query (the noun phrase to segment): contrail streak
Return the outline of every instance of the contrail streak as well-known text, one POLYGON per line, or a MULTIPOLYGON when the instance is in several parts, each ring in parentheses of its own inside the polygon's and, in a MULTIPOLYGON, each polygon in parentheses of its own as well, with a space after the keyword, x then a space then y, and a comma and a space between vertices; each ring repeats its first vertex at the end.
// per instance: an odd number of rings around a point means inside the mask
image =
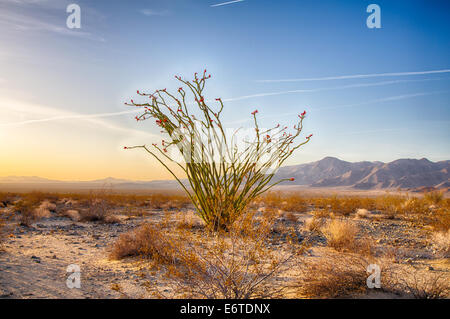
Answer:
MULTIPOLYGON (((385 102, 402 100, 416 97, 423 96, 438 94, 450 92, 450 91, 435 91, 433 92, 424 92, 411 94, 407 94, 387 97, 376 99, 371 100, 359 103, 341 105, 325 107, 314 108, 313 111, 318 111, 334 109, 346 108, 369 105, 376 103, 381 103, 385 102)), ((259 118, 261 119, 279 117, 298 115, 299 112, 290 112, 288 113, 284 113, 273 115, 260 116, 259 118)), ((252 119, 244 119, 240 120, 228 122, 225 124, 236 124, 248 122, 252 121, 252 119)))
POLYGON ((252 98, 261 97, 280 95, 298 93, 311 93, 332 90, 338 90, 351 88, 366 87, 379 86, 392 84, 412 82, 417 82, 438 80, 442 80, 442 78, 438 79, 431 79, 409 80, 398 80, 386 81, 371 83, 365 83, 346 85, 344 86, 328 87, 313 89, 307 89, 291 90, 274 92, 262 93, 250 95, 224 99, 222 100, 225 102, 235 101, 252 98))
POLYGON ((210 6, 211 7, 215 7, 227 5, 240 2, 242 2, 245 0, 233 0, 235 1, 231 1, 222 3, 215 4, 210 6))
POLYGON ((444 69, 440 70, 423 71, 413 72, 405 72, 385 73, 365 74, 353 75, 333 76, 329 77, 309 78, 286 79, 264 80, 257 80, 257 82, 271 83, 282 82, 290 82, 313 81, 337 80, 346 79, 368 78, 379 77, 401 76, 420 75, 436 74, 445 73, 450 73, 450 69, 444 69))
POLYGON ((54 121, 58 120, 73 119, 92 119, 99 118, 116 116, 125 114, 136 113, 142 110, 133 110, 129 111, 126 111, 106 113, 86 114, 72 114, 56 116, 48 118, 38 119, 34 119, 21 121, 9 123, 0 123, 0 126, 11 126, 36 123, 54 121))

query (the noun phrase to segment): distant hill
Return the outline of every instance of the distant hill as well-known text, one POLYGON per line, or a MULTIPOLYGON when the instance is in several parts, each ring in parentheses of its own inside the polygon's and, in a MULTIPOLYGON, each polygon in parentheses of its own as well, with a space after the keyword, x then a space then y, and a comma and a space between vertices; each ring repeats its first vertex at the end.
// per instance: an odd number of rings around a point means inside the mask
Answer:
POLYGON ((324 159, 310 163, 292 166, 283 167, 278 170, 277 177, 284 178, 294 177, 296 185, 308 185, 314 187, 349 187, 357 189, 382 189, 393 188, 412 189, 424 187, 430 187, 442 189, 450 186, 450 161, 432 162, 424 158, 419 160, 415 159, 400 159, 389 163, 377 162, 346 162, 333 157, 325 157, 324 159))
MULTIPOLYGON (((295 181, 282 183, 286 185, 303 185, 313 187, 343 187, 364 190, 389 189, 398 188, 411 190, 450 189, 450 161, 431 162, 427 159, 401 159, 386 163, 376 161, 348 162, 332 157, 326 157, 321 160, 304 164, 283 167, 278 170, 275 179, 295 177, 295 181)), ((180 188, 175 180, 145 181, 137 181, 114 178, 110 177, 103 179, 88 181, 58 181, 37 177, 9 176, 0 178, 0 189, 24 190, 35 189, 51 189, 60 190, 83 189, 98 189, 137 190, 176 189, 180 188)))

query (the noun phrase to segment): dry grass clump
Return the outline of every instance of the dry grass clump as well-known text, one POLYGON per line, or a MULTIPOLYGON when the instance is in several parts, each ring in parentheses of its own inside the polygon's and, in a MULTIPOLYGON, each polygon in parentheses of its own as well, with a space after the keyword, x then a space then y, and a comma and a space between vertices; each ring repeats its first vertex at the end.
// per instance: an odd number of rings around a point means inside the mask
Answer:
POLYGON ((370 211, 367 211, 369 210, 362 208, 362 209, 360 208, 356 210, 356 215, 355 213, 356 218, 365 219, 363 218, 368 218, 370 215, 370 211))
POLYGON ((171 264, 175 259, 175 251, 173 248, 177 247, 183 249, 177 245, 182 245, 182 242, 172 242, 168 234, 162 231, 151 224, 143 224, 143 225, 129 233, 122 234, 114 244, 110 256, 111 259, 121 259, 132 256, 141 256, 152 259, 161 264, 171 264))
POLYGON ((357 254, 337 253, 328 253, 311 262, 306 262, 301 266, 302 273, 297 288, 298 297, 303 298, 340 298, 351 297, 366 293, 370 290, 367 286, 367 276, 368 278, 367 267, 371 262, 367 259, 357 254))
POLYGON ((352 251, 354 247, 355 243, 355 239, 358 232, 358 228, 354 224, 349 221, 345 221, 341 220, 333 219, 326 224, 321 230, 327 240, 328 245, 338 251, 352 251))
POLYGON ((308 218, 305 222, 305 226, 304 224, 305 229, 311 232, 314 232, 319 233, 326 222, 326 219, 320 217, 314 216, 310 218, 308 218))
POLYGON ((177 228, 182 229, 194 230, 195 229, 204 229, 206 226, 204 222, 195 212, 190 210, 191 211, 181 213, 181 218, 177 222, 177 228))
POLYGON ((325 224, 321 229, 321 231, 326 238, 328 246, 340 252, 352 252, 359 253, 365 255, 372 255, 373 251, 373 242, 371 238, 357 238, 358 233, 359 229, 355 224, 350 221, 334 219, 332 219, 325 224))
POLYGON ((16 194, 11 193, 7 192, 9 193, 0 192, 0 208, 6 207, 13 204, 14 200, 14 199, 16 196, 16 194))
POLYGON ((282 195, 278 193, 274 192, 268 192, 268 193, 256 199, 253 203, 253 205, 257 205, 266 207, 272 209, 278 209, 289 212, 305 212, 307 209, 307 200, 301 196, 294 193, 290 193, 282 195))
POLYGON ((446 231, 448 232, 441 231, 443 232, 436 232, 432 234, 432 236, 431 241, 434 248, 438 254, 444 258, 450 258, 450 229, 446 231))
POLYGON ((444 198, 444 193, 441 191, 432 191, 424 194, 424 200, 428 202, 433 205, 438 205, 443 202, 444 198))
POLYGON ((99 197, 95 194, 91 194, 91 195, 85 202, 85 208, 79 211, 79 220, 84 222, 95 221, 106 223, 116 223, 121 222, 116 216, 112 215, 112 206, 110 202, 101 197, 99 197))
POLYGON ((439 208, 432 213, 430 224, 436 231, 449 231, 450 229, 450 208, 448 207, 441 207, 443 208, 439 208))
POLYGON ((43 213, 41 212, 38 214, 36 211, 36 207, 34 203, 23 200, 21 200, 14 205, 15 212, 20 214, 19 218, 19 222, 21 226, 25 226, 29 227, 31 224, 39 219, 39 215, 43 213))

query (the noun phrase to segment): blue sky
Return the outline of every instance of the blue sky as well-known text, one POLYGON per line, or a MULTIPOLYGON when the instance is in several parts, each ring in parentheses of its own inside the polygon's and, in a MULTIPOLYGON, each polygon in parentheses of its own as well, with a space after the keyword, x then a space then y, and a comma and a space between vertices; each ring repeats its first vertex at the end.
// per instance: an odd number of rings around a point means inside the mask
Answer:
POLYGON ((189 76, 206 68, 213 74, 206 94, 211 98, 219 96, 226 100, 225 122, 232 126, 248 126, 251 112, 257 107, 263 125, 294 123, 297 113, 307 110, 305 134, 314 133, 312 141, 291 158, 288 164, 308 162, 327 156, 335 156, 348 161, 371 160, 390 161, 399 158, 428 158, 434 161, 450 159, 450 106, 450 3, 446 1, 279 1, 247 0, 221 6, 211 7, 226 0, 109 1, 3 0, 0 5, 0 147, 7 152, 0 154, 1 175, 38 175, 66 179, 99 178, 109 176, 143 179, 167 177, 154 162, 146 161, 144 154, 123 154, 122 145, 151 143, 159 132, 152 122, 135 123, 133 114, 115 114, 130 110, 122 103, 132 97, 137 89, 150 91, 156 88, 178 88, 174 74, 189 76), (81 9, 81 29, 68 29, 65 24, 68 14, 65 9, 69 3, 77 3, 81 9), (381 29, 368 29, 366 7, 373 2, 381 7, 381 29), (359 78, 353 75, 372 75, 359 78), (396 75, 375 76, 387 73, 396 75))

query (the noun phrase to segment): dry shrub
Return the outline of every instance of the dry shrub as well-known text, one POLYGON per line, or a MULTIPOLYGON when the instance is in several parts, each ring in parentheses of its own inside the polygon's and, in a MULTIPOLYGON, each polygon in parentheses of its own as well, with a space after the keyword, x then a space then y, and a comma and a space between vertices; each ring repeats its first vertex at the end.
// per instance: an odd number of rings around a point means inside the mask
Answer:
POLYGON ((248 213, 239 218, 226 233, 209 233, 206 240, 194 240, 186 241, 186 249, 179 253, 180 265, 169 267, 167 275, 173 284, 174 290, 183 297, 194 298, 227 298, 238 299, 257 298, 280 297, 285 288, 274 281, 282 271, 286 270, 294 255, 303 252, 303 246, 294 250, 296 245, 288 239, 288 247, 276 249, 271 248, 270 244, 273 225, 273 214, 256 216, 248 213))
POLYGON ((31 224, 39 219, 39 214, 36 213, 36 208, 34 203, 22 200, 15 204, 15 212, 20 214, 19 221, 20 225, 29 227, 31 224))
POLYGON ((328 246, 333 248, 337 251, 342 252, 352 252, 359 253, 365 255, 372 255, 373 251, 373 240, 370 238, 357 238, 357 236, 359 229, 355 224, 349 221, 340 220, 336 219, 333 219, 326 224, 326 225, 322 227, 321 231, 324 235, 326 237, 328 246))
POLYGON ((445 232, 450 230, 450 209, 447 207, 442 207, 433 212, 430 223, 436 231, 443 231, 445 232))
POLYGON ((431 241, 434 248, 438 254, 444 258, 450 258, 450 230, 446 231, 448 232, 436 232, 432 234, 432 236, 431 241))
MULTIPOLYGON (((199 298, 248 298, 278 296, 283 288, 273 282, 286 267, 295 254, 303 252, 303 247, 297 247, 291 240, 288 248, 274 250, 271 246, 271 232, 273 225, 273 218, 263 215, 257 216, 249 213, 242 216, 226 231, 215 232, 206 230, 200 234, 194 233, 188 229, 175 227, 167 228, 162 225, 154 226, 147 224, 130 233, 122 235, 113 247, 111 258, 117 258, 138 255, 150 258, 160 267, 165 275, 165 279, 171 288, 172 297, 199 298)), ((159 296, 167 296, 161 291, 152 291, 159 296)))
POLYGON ((197 229, 204 229, 206 226, 202 219, 193 211, 189 211, 187 212, 183 212, 181 215, 181 220, 179 220, 177 224, 177 228, 182 229, 192 229, 190 230, 197 229))
POLYGON ((366 293, 369 290, 367 286, 367 276, 368 278, 367 268, 371 261, 359 255, 343 253, 328 253, 310 262, 304 262, 301 268, 302 274, 297 286, 298 297, 317 298, 341 298, 353 296, 366 293))
POLYGON ((361 218, 359 219, 368 218, 370 214, 370 212, 366 209, 362 208, 362 209, 360 208, 356 210, 356 218, 361 218))
POLYGON ((424 200, 431 204, 435 205, 439 205, 444 199, 444 193, 441 191, 431 191, 433 192, 428 192, 424 194, 424 200))
POLYGON ((16 196, 15 194, 9 193, 0 192, 0 208, 9 206, 9 205, 13 204, 14 200, 14 199, 16 196))
POLYGON ((319 233, 321 229, 324 225, 326 221, 324 218, 314 216, 310 218, 308 218, 305 222, 305 229, 311 232, 314 232, 319 233))
POLYGON ((424 270, 420 270, 413 267, 403 268, 405 267, 393 267, 382 276, 383 285, 386 290, 391 291, 397 294, 418 299, 435 299, 450 298, 450 276, 444 272, 431 272, 424 270))
POLYGON ((325 218, 330 217, 335 215, 331 212, 327 210, 323 209, 317 209, 319 210, 314 210, 310 212, 314 217, 321 218, 325 218))
POLYGON ((91 194, 91 195, 86 202, 87 208, 83 209, 79 211, 80 221, 96 221, 104 223, 117 223, 121 221, 111 213, 112 206, 110 202, 95 194, 91 194))
POLYGON ((169 235, 160 230, 153 225, 149 224, 145 224, 131 232, 120 235, 119 239, 114 243, 113 248, 110 254, 110 258, 115 259, 120 259, 132 256, 141 256, 152 259, 161 264, 171 264, 175 259, 175 252, 173 248, 177 247, 177 244, 182 244, 177 242, 172 243, 169 235))
POLYGON ((255 200, 253 204, 264 205, 262 206, 267 207, 273 209, 279 209, 290 212, 305 212, 307 208, 307 203, 306 199, 297 194, 293 193, 291 194, 283 195, 274 192, 270 192, 255 200))
POLYGON ((348 221, 333 219, 326 224, 321 230, 324 235, 327 239, 328 246, 333 248, 338 251, 352 251, 354 247, 355 243, 355 239, 358 232, 358 228, 352 223, 348 221))

